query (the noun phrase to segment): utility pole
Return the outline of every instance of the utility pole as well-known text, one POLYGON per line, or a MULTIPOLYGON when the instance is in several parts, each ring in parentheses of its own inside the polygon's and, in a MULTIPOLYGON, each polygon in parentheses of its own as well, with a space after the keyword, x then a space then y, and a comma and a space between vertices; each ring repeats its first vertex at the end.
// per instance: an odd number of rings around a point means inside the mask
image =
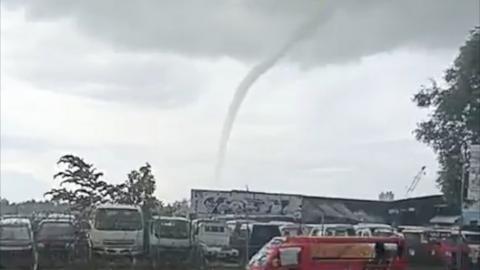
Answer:
MULTIPOLYGON (((245 211, 246 225, 246 229, 245 254, 245 266, 247 266, 249 261, 249 241, 250 233, 249 218, 249 214, 247 205, 246 204, 244 209, 245 211)), ((248 185, 246 185, 246 190, 248 196, 249 189, 248 185)))

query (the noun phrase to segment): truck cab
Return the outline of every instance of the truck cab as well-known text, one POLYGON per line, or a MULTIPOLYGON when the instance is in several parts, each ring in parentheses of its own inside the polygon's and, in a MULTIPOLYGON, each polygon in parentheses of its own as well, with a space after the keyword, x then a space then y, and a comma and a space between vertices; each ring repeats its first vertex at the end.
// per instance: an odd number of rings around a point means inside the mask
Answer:
POLYGON ((140 207, 132 205, 112 204, 104 204, 95 208, 91 215, 91 228, 89 234, 90 255, 94 266, 98 263, 102 263, 106 261, 112 261, 121 260, 127 258, 128 262, 135 263, 137 257, 143 254, 144 248, 144 230, 143 215, 140 207))
POLYGON ((156 269, 161 266, 176 265, 180 264, 191 265, 192 260, 196 259, 195 256, 195 247, 192 243, 190 229, 190 222, 187 218, 179 217, 155 216, 150 220, 149 231, 149 242, 150 258, 152 263, 152 267, 156 269))
POLYGON ((237 249, 230 247, 230 232, 225 222, 216 220, 195 220, 193 223, 193 238, 196 243, 204 247, 204 253, 207 259, 211 261, 219 260, 232 261, 237 261, 239 257, 239 252, 237 249))

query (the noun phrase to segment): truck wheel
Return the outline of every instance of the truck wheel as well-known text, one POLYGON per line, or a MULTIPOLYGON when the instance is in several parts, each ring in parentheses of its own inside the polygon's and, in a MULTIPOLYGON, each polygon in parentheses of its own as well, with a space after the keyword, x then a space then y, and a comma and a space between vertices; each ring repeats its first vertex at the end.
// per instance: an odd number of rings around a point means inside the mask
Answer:
POLYGON ((131 260, 130 265, 130 269, 132 270, 136 269, 137 263, 137 259, 136 257, 132 257, 131 260))
POLYGON ((195 262, 195 266, 197 270, 206 270, 207 268, 207 261, 203 253, 204 252, 197 252, 197 254, 195 262))
POLYGON ((154 270, 158 269, 158 264, 157 257, 155 256, 150 260, 151 262, 151 266, 152 270, 154 270))

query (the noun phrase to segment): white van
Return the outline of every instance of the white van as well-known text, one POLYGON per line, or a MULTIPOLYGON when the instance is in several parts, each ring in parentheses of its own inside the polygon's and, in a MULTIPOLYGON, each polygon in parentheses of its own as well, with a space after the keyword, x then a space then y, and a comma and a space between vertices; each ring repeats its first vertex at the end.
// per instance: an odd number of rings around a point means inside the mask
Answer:
POLYGON ((91 229, 89 233, 89 237, 90 253, 93 258, 93 262, 96 263, 95 259, 102 259, 129 258, 135 261, 134 258, 143 253, 144 249, 144 230, 143 217, 141 208, 133 205, 109 204, 104 204, 95 208, 91 216, 91 229))

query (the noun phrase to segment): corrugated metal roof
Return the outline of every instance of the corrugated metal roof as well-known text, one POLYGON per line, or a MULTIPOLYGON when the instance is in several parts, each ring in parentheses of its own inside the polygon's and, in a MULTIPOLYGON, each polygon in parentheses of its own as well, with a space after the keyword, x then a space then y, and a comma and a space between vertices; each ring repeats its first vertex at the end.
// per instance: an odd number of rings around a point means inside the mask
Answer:
POLYGON ((430 221, 430 223, 437 224, 455 224, 459 220, 460 216, 456 215, 458 216, 434 216, 430 221))

